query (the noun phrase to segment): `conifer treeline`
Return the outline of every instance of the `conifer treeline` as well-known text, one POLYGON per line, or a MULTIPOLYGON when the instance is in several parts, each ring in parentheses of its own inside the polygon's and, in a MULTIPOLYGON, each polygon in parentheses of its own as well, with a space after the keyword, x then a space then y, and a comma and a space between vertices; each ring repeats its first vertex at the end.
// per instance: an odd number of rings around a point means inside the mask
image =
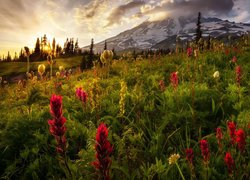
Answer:
MULTIPOLYGON (((79 48, 78 39, 74 40, 74 38, 67 38, 65 42, 63 47, 58 43, 56 43, 56 39, 54 37, 51 44, 46 35, 40 38, 37 38, 35 45, 34 50, 30 52, 29 57, 30 55, 30 61, 39 61, 46 60, 49 53, 53 58, 64 57, 68 57, 78 55, 82 54, 81 53, 81 49, 79 48)), ((22 47, 18 55, 16 51, 14 57, 11 57, 9 51, 6 57, 4 55, 0 57, 0 61, 5 61, 9 62, 14 61, 26 62, 27 60, 26 56, 27 58, 26 50, 22 47)))

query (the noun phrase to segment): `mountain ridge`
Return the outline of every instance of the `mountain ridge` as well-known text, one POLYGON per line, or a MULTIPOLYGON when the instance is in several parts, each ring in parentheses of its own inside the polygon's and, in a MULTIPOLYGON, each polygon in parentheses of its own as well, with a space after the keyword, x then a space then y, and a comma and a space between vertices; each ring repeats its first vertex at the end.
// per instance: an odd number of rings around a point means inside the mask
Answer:
MULTIPOLYGON (((117 51, 122 51, 128 49, 134 48, 141 49, 161 49, 174 48, 177 35, 182 42, 194 40, 195 36, 197 18, 184 17, 174 18, 170 17, 160 21, 149 21, 147 20, 135 27, 122 32, 115 36, 105 39, 108 45, 108 49, 113 49, 113 48, 117 51)), ((246 23, 239 23, 231 22, 227 20, 223 20, 215 17, 203 17, 201 20, 202 29, 204 38, 208 37, 209 35, 214 38, 221 38, 229 35, 233 37, 239 37, 244 34, 250 31, 250 24, 246 23)), ((95 44, 95 51, 100 53, 103 49, 105 40, 100 42, 95 44)), ((89 46, 85 46, 84 49, 89 48, 89 46)))

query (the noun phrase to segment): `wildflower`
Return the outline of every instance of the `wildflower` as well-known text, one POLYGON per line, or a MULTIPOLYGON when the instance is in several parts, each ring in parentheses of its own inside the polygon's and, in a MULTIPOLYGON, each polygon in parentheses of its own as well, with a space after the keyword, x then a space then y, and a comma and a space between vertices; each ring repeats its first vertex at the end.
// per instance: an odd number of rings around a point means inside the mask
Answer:
POLYGON ((104 50, 100 57, 100 59, 103 64, 106 64, 110 63, 111 59, 112 61, 113 56, 113 52, 109 50, 104 50))
POLYGON ((198 57, 198 49, 195 49, 194 51, 194 55, 197 59, 198 57))
POLYGON ((244 153, 246 143, 246 139, 244 130, 242 129, 240 129, 235 132, 236 137, 235 140, 238 146, 238 147, 242 153, 243 151, 244 153))
POLYGON ((100 79, 97 78, 93 79, 93 80, 90 85, 89 93, 91 110, 92 112, 99 107, 100 103, 100 99, 101 89, 100 85, 99 80, 100 79))
POLYGON ((228 152, 227 151, 224 159, 224 160, 227 166, 229 173, 230 175, 232 173, 235 166, 235 163, 230 153, 228 152))
POLYGON ((192 56, 192 48, 189 47, 187 50, 187 55, 188 57, 192 56))
POLYGON ((33 82, 36 82, 38 78, 36 77, 38 76, 34 76, 32 79, 33 82))
POLYGON ((221 141, 223 137, 223 136, 221 128, 216 128, 216 136, 219 147, 221 149, 222 146, 221 141))
POLYGON ((86 103, 87 99, 87 93, 80 87, 81 88, 76 88, 76 97, 84 103, 86 103))
POLYGON ((210 155, 208 144, 207 140, 204 140, 204 139, 200 141, 200 147, 202 154, 204 162, 207 163, 209 161, 210 155))
POLYGON ((219 78, 220 75, 219 71, 215 71, 213 75, 213 76, 215 79, 219 78))
POLYGON ((28 72, 26 72, 26 74, 27 78, 31 79, 32 78, 32 74, 28 72))
POLYGON ((228 55, 229 53, 229 49, 225 49, 225 54, 228 55))
POLYGON ((185 150, 186 156, 186 158, 189 163, 189 164, 193 164, 194 153, 192 148, 187 149, 185 150))
POLYGON ((50 112, 52 116, 53 119, 52 120, 48 120, 48 124, 50 125, 50 132, 55 138, 57 142, 57 148, 56 148, 58 153, 62 154, 65 152, 66 146, 66 136, 65 138, 66 126, 65 128, 66 119, 62 114, 62 98, 61 96, 53 95, 52 96, 50 100, 50 112))
POLYGON ((96 137, 96 143, 95 147, 96 153, 96 160, 92 163, 99 172, 101 177, 100 179, 104 179, 106 180, 110 179, 109 174, 109 170, 111 163, 110 154, 112 153, 113 149, 113 148, 107 138, 108 138, 108 129, 104 123, 101 123, 98 128, 97 130, 96 137))
POLYGON ((240 84, 241 79, 242 71, 240 66, 237 66, 235 71, 236 73, 236 81, 239 86, 240 84))
POLYGON ((169 160, 169 165, 175 164, 178 160, 180 157, 180 155, 178 154, 173 154, 169 157, 168 162, 169 160))
POLYGON ((237 59, 235 55, 232 59, 232 62, 235 63, 237 62, 237 59))
POLYGON ((59 66, 59 71, 61 72, 65 70, 63 66, 59 66))
POLYGON ((175 90, 178 86, 178 72, 175 72, 171 73, 170 78, 170 82, 171 80, 172 85, 174 88, 175 90))
POLYGON ((60 72, 57 71, 56 73, 56 77, 60 77, 60 72))
POLYGON ((236 126, 234 122, 230 121, 227 123, 227 126, 229 130, 231 140, 231 144, 233 144, 234 146, 235 142, 235 138, 236 126))
POLYGON ((44 64, 40 64, 38 67, 38 72, 40 75, 41 77, 44 73, 45 71, 45 67, 46 68, 44 64))
POLYGON ((127 86, 125 81, 121 81, 121 85, 120 96, 119 104, 120 110, 120 114, 123 115, 124 115, 125 111, 126 100, 125 102, 125 100, 127 92, 127 86))
POLYGON ((163 92, 164 91, 166 87, 165 86, 164 80, 160 80, 159 83, 160 90, 163 92))

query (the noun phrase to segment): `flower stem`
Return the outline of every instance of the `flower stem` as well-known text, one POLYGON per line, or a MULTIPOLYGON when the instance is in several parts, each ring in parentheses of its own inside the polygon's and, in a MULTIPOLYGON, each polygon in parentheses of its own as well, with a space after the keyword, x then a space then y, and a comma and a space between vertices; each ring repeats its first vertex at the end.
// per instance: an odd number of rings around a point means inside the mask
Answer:
POLYGON ((177 167, 182 178, 182 180, 185 180, 185 177, 184 177, 182 172, 177 162, 175 163, 177 167))

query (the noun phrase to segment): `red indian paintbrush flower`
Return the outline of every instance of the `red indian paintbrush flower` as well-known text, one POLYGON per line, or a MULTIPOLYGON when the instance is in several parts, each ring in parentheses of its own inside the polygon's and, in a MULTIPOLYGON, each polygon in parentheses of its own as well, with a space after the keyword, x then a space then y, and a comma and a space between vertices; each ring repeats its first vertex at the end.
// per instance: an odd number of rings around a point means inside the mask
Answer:
POLYGON ((235 163, 230 153, 228 151, 225 156, 224 160, 227 166, 229 174, 231 174, 232 173, 235 166, 235 163))
POLYGON ((65 152, 66 144, 66 140, 65 136, 66 128, 65 126, 66 120, 67 119, 62 116, 62 98, 61 96, 53 95, 52 96, 50 100, 50 112, 52 116, 53 119, 52 120, 48 120, 48 124, 50 125, 50 132, 55 138, 57 142, 57 151, 62 154, 65 152))
POLYGON ((239 86, 241 81, 242 70, 240 66, 237 66, 235 71, 236 73, 236 81, 239 86))
POLYGON ((216 136, 218 144, 220 149, 222 148, 221 139, 222 141, 223 136, 221 128, 216 128, 216 136))
POLYGON ((187 55, 188 57, 192 56, 192 50, 193 52, 192 48, 188 47, 190 48, 187 48, 187 55))
POLYGON ((201 140, 200 143, 200 147, 202 154, 204 162, 207 163, 209 161, 210 155, 208 144, 207 140, 201 140))
POLYGON ((238 129, 240 130, 237 130, 235 134, 236 136, 236 140, 235 140, 237 144, 239 149, 240 149, 241 152, 244 152, 246 143, 246 139, 244 130, 242 129, 238 129))
POLYGON ((172 86, 175 88, 173 89, 177 89, 178 85, 178 72, 173 72, 173 74, 172 72, 170 76, 170 80, 172 84, 172 86))
POLYGON ((230 121, 227 123, 227 126, 229 130, 231 140, 231 144, 233 144, 234 146, 235 142, 235 138, 236 126, 234 122, 230 121))
POLYGON ((235 55, 232 59, 232 62, 235 63, 237 62, 237 59, 235 55))
POLYGON ((189 164, 193 164, 194 153, 192 148, 187 149, 185 150, 186 156, 186 158, 189 163, 189 164))
POLYGON ((159 83, 160 90, 163 92, 165 89, 165 84, 164 80, 160 80, 159 83))
POLYGON ((100 179, 104 179, 106 180, 110 179, 109 174, 109 168, 111 164, 110 154, 112 153, 113 149, 110 143, 107 138, 108 138, 108 129, 104 123, 101 123, 98 128, 97 130, 96 139, 96 143, 95 147, 96 153, 96 161, 92 162, 95 167, 100 173, 100 175, 103 177, 100 179))
POLYGON ((76 88, 76 97, 84 103, 86 103, 87 99, 87 93, 80 87, 81 88, 76 88))

